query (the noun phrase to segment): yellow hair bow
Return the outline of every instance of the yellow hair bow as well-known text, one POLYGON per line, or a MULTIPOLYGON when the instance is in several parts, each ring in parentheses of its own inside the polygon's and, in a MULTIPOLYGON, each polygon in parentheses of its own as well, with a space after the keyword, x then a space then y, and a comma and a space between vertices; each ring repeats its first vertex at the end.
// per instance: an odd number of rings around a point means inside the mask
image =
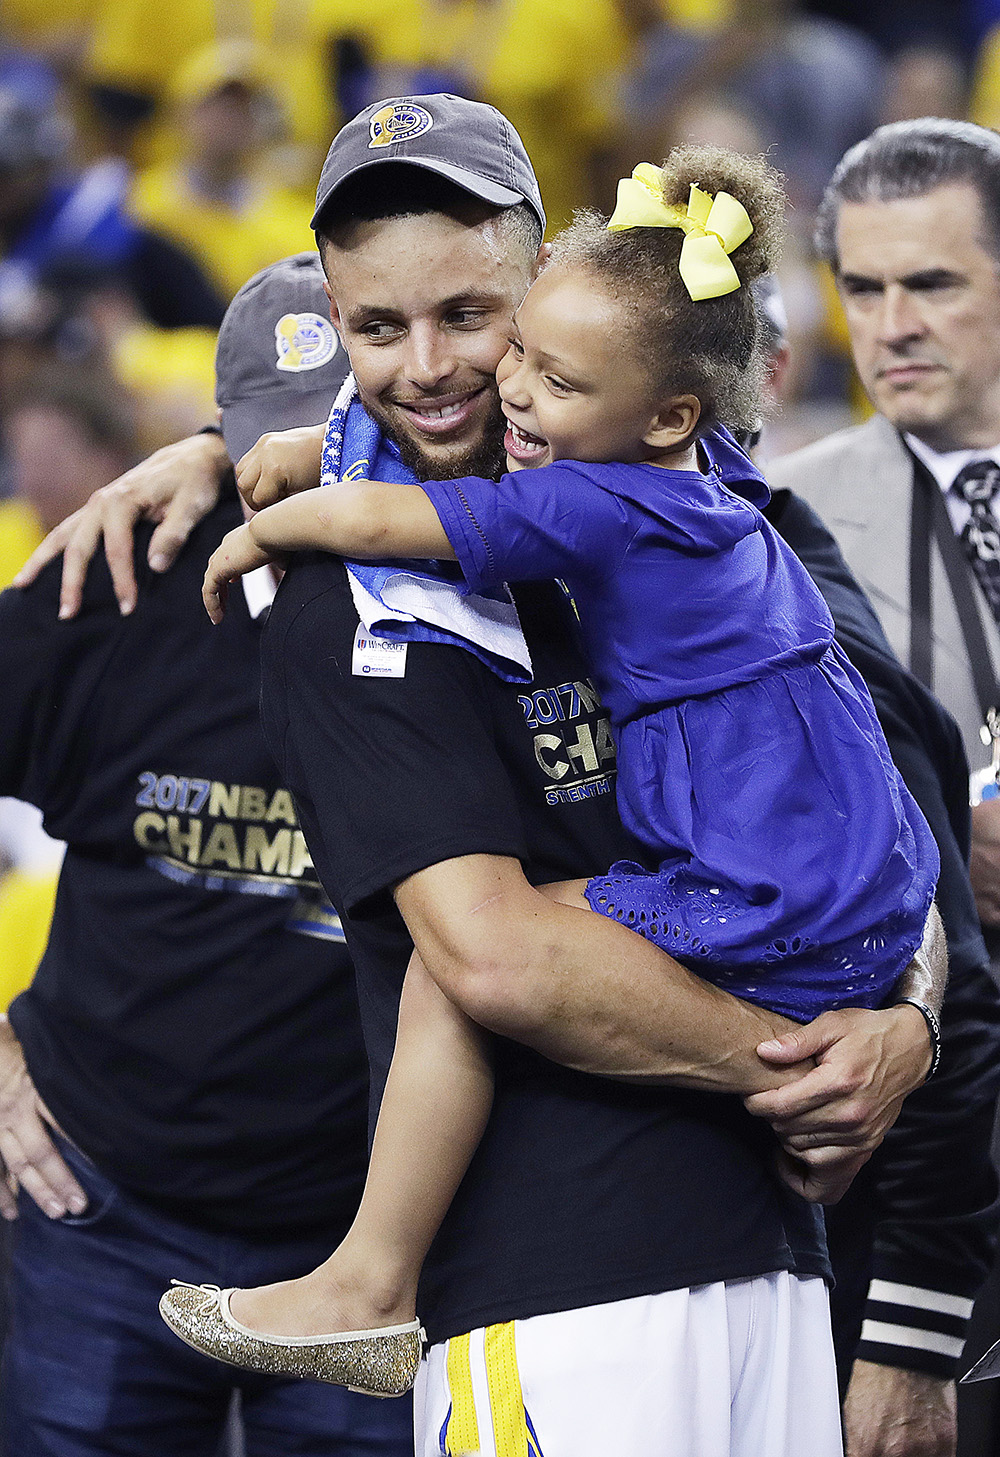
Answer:
POLYGON ((698 301, 725 295, 740 288, 740 279, 728 255, 752 234, 753 226, 744 206, 730 194, 720 190, 714 197, 692 184, 687 207, 665 203, 663 195, 663 176, 661 168, 642 162, 634 169, 631 178, 619 180, 615 211, 607 225, 609 231, 622 231, 640 227, 680 228, 685 234, 678 265, 681 278, 693 300, 698 301))

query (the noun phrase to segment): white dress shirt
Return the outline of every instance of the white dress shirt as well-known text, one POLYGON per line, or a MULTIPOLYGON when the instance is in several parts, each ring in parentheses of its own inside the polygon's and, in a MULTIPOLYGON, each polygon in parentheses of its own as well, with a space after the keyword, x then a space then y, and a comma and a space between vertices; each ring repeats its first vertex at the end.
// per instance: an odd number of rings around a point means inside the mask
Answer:
POLYGON ((932 474, 944 494, 946 506, 956 535, 960 535, 970 517, 971 507, 960 494, 950 490, 960 472, 969 464, 983 460, 989 460, 995 464, 1000 463, 1000 444, 992 449, 968 449, 943 452, 936 452, 912 434, 905 434, 904 439, 907 445, 932 474))
POLYGON ((241 581, 249 613, 253 620, 259 618, 265 610, 269 609, 273 601, 279 580, 270 564, 266 564, 243 575, 241 581))

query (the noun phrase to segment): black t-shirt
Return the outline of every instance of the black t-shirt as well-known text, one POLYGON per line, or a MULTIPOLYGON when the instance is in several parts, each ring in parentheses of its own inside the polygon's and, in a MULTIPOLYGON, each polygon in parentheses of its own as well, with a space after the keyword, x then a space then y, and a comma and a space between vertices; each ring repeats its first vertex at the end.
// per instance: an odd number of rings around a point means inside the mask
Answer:
MULTIPOLYGON (((517 856, 534 884, 597 872, 630 849, 618 824, 613 788, 613 750, 607 723, 568 625, 565 599, 551 583, 518 591, 518 603, 536 672, 531 688, 513 690, 462 648, 410 643, 400 676, 372 677, 355 651, 358 623, 343 567, 331 558, 305 557, 294 564, 280 587, 262 642, 264 732, 292 792, 322 881, 342 913, 356 968, 376 1103, 390 1062, 401 985, 411 946, 389 893, 402 878, 451 857, 483 853, 517 856)), ((515 1044, 498 1040, 496 1098, 488 1130, 426 1263, 419 1307, 432 1342, 490 1323, 784 1268, 826 1274, 820 1215, 784 1189, 770 1171, 771 1133, 732 1097, 629 1086, 568 1071, 515 1044)))
POLYGON ((0 675, 4 696, 0 791, 40 805, 48 832, 68 842, 48 948, 31 988, 14 1002, 10 1015, 39 1092, 67 1133, 107 1174, 143 1197, 204 1225, 252 1233, 324 1227, 336 1242, 356 1208, 366 1160, 367 1076, 353 976, 340 924, 321 891, 289 798, 264 744, 259 722, 259 638, 241 590, 233 590, 225 622, 213 629, 200 602, 200 583, 209 552, 242 517, 232 496, 203 521, 173 571, 158 577, 145 566, 146 531, 137 548, 138 606, 128 619, 119 616, 103 559, 88 576, 83 613, 75 621, 57 622, 59 561, 29 590, 0 596, 0 675))

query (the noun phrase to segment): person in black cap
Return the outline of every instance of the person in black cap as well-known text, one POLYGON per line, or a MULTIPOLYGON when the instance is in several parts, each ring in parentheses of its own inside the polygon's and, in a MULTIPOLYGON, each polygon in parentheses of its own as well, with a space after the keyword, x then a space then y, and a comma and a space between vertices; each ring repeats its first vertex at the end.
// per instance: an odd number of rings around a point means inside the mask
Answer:
MULTIPOLYGON (((156 1297, 169 1273, 194 1276, 209 1257, 249 1281, 296 1273, 350 1223, 360 1193, 366 1158, 366 1069, 352 973, 339 920, 320 889, 290 798, 263 743, 258 718, 260 629, 275 583, 266 573, 251 584, 223 636, 210 629, 197 597, 206 554, 242 516, 232 484, 199 526, 169 577, 139 567, 143 590, 135 614, 122 618, 103 562, 86 579, 84 612, 73 622, 57 622, 58 570, 49 568, 30 590, 0 596, 0 648, 7 718, 0 748, 0 792, 40 805, 50 830, 68 842, 49 944, 36 978, 0 1026, 0 1155, 3 1173, 20 1183, 18 1206, 0 1181, 0 1208, 12 1227, 11 1326, 3 1360, 2 1447, 11 1454, 217 1454, 234 1390, 241 1394, 246 1457, 286 1454, 403 1457, 412 1450, 408 1410, 343 1391, 229 1372, 181 1348, 156 1317, 156 1297)), ((218 392, 226 441, 237 457, 267 424, 312 421, 339 386, 347 363, 329 319, 316 255, 306 253, 274 265, 245 286, 228 311, 218 344, 218 392)))
MULTIPOLYGON (((266 730, 282 761, 323 879, 339 904, 354 948, 377 1100, 389 1059, 410 933, 445 990, 498 1038, 498 1096, 488 1132, 429 1259, 419 1304, 434 1348, 418 1394, 420 1452, 467 1451, 504 1440, 535 1452, 690 1451, 707 1426, 734 1452, 801 1452, 802 1398, 830 1378, 829 1329, 811 1320, 793 1342, 798 1377, 790 1382, 776 1335, 743 1308, 732 1367, 725 1306, 827 1272, 815 1212, 772 1179, 767 1129, 746 1117, 737 1100, 650 1086, 670 1077, 692 1087, 746 1092, 768 1081, 755 1045, 769 1032, 757 1013, 667 966, 651 946, 609 922, 541 904, 529 881, 582 875, 626 850, 614 817, 608 725, 578 656, 560 592, 548 585, 517 597, 536 672, 531 691, 517 697, 462 649, 411 642, 402 665, 375 662, 341 566, 308 557, 294 566, 279 591, 264 638, 266 730), (682 1333, 687 1319, 705 1322, 703 1343, 682 1333), (593 1073, 631 1076, 646 1086, 629 1087, 593 1073), (749 1381, 739 1374, 744 1355, 757 1364, 749 1381), (691 1303, 692 1285, 712 1293, 691 1303)), ((375 464, 439 476, 481 469, 495 449, 493 373, 537 252, 542 218, 516 134, 490 107, 420 96, 378 104, 356 118, 336 139, 318 192, 317 222, 337 321, 351 357, 375 464), (473 138, 475 167, 465 168, 465 137, 473 138)), ((760 1096, 791 1149, 817 1164, 813 1143, 875 1139, 931 1064, 924 1017, 912 1007, 867 1014, 833 1013, 768 1053, 777 1062, 819 1054, 808 1110, 787 1090, 760 1096)), ((229 1358, 244 1360, 252 1332, 235 1328, 229 1358)), ((275 1369, 290 1369, 288 1347, 274 1341, 275 1369)), ((936 995, 918 970, 914 988, 936 995)))

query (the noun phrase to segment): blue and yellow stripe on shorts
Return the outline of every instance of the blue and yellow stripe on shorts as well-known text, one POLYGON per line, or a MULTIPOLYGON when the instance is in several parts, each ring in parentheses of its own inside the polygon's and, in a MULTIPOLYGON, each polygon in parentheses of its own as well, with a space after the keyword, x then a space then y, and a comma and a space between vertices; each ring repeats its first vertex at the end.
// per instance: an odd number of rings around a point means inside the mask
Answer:
MULTIPOLYGON (((530 1417, 525 1407, 516 1356, 514 1322, 489 1326, 485 1331, 485 1362, 490 1411, 483 1416, 491 1422, 495 1457, 544 1457, 530 1417)), ((448 1341, 446 1366, 450 1405, 439 1439, 440 1457, 467 1457, 481 1452, 479 1416, 476 1411, 472 1378, 469 1334, 448 1341)))

